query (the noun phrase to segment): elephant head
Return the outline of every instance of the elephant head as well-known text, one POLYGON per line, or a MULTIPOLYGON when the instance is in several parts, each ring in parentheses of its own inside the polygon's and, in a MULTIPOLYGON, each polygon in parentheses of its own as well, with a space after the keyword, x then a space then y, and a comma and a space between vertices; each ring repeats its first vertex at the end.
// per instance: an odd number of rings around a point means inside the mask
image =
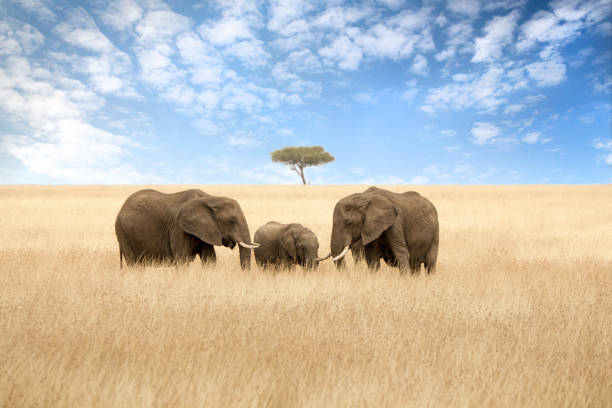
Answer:
POLYGON ((310 230, 298 224, 290 224, 281 235, 279 239, 281 250, 285 252, 293 261, 305 268, 313 268, 317 266, 319 261, 318 254, 319 243, 314 233, 310 230))
POLYGON ((250 234, 247 222, 238 202, 232 199, 223 197, 198 197, 185 202, 179 209, 177 215, 177 224, 179 228, 188 233, 211 245, 218 246, 222 245, 233 249, 239 243, 240 261, 242 269, 250 268, 251 249, 257 247, 257 244, 251 244, 250 234))
POLYGON ((357 193, 340 200, 334 208, 331 242, 331 253, 337 266, 342 265, 344 256, 351 246, 361 239, 361 246, 366 246, 376 239, 396 222, 400 222, 400 210, 388 199, 379 195, 357 193))

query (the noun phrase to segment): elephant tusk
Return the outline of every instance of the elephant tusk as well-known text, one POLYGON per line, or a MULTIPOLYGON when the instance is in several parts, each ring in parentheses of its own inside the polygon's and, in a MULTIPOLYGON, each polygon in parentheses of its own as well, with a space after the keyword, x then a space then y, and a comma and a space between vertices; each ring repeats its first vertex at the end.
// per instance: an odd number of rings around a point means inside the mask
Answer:
POLYGON ((260 247, 261 244, 253 242, 252 244, 247 244, 241 241, 240 240, 239 245, 245 248, 254 249, 260 247))
POLYGON ((345 246, 342 252, 337 256, 333 258, 333 261, 337 261, 343 258, 346 254, 349 248, 349 246, 345 246))
POLYGON ((331 257, 332 256, 331 251, 328 255, 322 258, 318 258, 320 257, 315 258, 315 262, 316 261, 318 262, 323 261, 331 257))

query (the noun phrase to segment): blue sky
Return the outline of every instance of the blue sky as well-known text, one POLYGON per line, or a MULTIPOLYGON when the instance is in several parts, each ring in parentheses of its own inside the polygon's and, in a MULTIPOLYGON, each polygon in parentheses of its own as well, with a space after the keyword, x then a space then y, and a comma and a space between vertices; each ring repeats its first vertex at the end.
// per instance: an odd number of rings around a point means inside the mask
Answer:
POLYGON ((419 2, 396 0, 340 1, 186 1, 130 0, 81 2, 37 0, 0 0, 0 184, 159 184, 163 183, 254 184, 299 183, 299 178, 285 166, 270 162, 269 152, 287 145, 323 145, 337 161, 305 171, 312 184, 425 184, 612 183, 612 45, 612 14, 610 0, 498 1, 462 0, 419 2))

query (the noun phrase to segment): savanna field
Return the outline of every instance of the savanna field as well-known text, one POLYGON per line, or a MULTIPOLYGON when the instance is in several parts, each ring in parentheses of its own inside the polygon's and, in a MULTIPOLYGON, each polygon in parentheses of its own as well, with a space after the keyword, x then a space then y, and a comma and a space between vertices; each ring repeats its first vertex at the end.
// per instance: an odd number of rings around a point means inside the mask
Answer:
MULTIPOLYGON (((300 268, 275 273, 259 271, 253 257, 250 272, 241 271, 237 249, 217 248, 217 265, 202 267, 198 259, 187 268, 153 267, 120 270, 113 220, 125 199, 141 186, 42 187, 0 186, 0 407, 47 406, 87 407, 214 406, 333 407, 479 406, 494 407, 603 407, 612 405, 612 185, 602 186, 392 186, 393 191, 415 190, 431 200, 439 212, 440 242, 437 273, 400 276, 398 270, 384 266, 373 274, 362 264, 354 266, 349 254, 346 270, 338 271, 328 259, 315 271, 304 274, 300 268)), ((318 235, 321 257, 329 252, 333 208, 338 199, 368 186, 189 186, 239 200, 252 234, 266 221, 300 222, 318 235)), ((158 186, 159 191, 175 192, 188 186, 158 186)))

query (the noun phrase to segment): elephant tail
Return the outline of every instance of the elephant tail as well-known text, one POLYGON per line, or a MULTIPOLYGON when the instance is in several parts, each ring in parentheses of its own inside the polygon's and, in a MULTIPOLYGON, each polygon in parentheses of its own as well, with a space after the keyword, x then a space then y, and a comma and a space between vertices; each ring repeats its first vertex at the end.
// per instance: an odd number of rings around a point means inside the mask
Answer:
POLYGON ((120 265, 120 269, 124 268, 123 267, 123 262, 122 264, 123 257, 123 253, 121 247, 119 249, 120 265))

